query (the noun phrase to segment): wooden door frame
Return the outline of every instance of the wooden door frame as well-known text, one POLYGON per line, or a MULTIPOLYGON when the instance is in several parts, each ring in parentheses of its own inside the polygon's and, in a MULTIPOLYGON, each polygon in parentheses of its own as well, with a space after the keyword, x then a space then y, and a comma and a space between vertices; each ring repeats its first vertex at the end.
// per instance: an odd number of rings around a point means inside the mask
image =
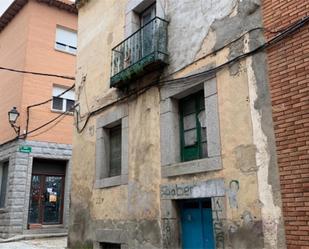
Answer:
POLYGON ((66 176, 65 172, 63 173, 47 173, 41 172, 43 173, 36 173, 32 174, 31 179, 30 198, 32 197, 32 177, 34 176, 38 176, 40 177, 42 181, 40 183, 40 189, 39 194, 40 192, 39 203, 39 222, 41 223, 29 223, 29 213, 30 207, 29 205, 28 212, 28 228, 32 229, 31 228, 32 225, 34 229, 35 228, 42 228, 42 226, 51 225, 59 225, 63 224, 63 214, 64 208, 65 180, 66 176), (61 189, 62 201, 61 206, 59 223, 43 223, 44 216, 44 210, 42 202, 42 193, 46 186, 46 177, 49 176, 58 176, 63 177, 63 179, 61 189))

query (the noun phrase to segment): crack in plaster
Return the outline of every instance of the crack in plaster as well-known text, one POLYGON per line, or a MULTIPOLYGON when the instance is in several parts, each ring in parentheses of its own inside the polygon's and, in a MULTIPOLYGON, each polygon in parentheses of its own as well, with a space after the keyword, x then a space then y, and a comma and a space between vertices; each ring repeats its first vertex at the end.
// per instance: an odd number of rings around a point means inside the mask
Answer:
MULTIPOLYGON (((265 134, 262 129, 262 116, 259 110, 255 109, 254 104, 258 98, 257 91, 257 83, 253 66, 252 56, 246 59, 250 104, 251 115, 253 130, 253 141, 257 149, 256 154, 256 160, 258 169, 257 173, 259 194, 260 201, 263 203, 261 208, 263 225, 265 248, 278 248, 278 239, 277 241, 278 226, 280 222, 281 214, 281 208, 275 205, 272 192, 272 186, 268 182, 269 166, 270 160, 270 156, 268 152, 268 145, 267 138, 265 134)), ((245 52, 249 52, 249 37, 250 36, 246 35, 245 40, 245 52)))

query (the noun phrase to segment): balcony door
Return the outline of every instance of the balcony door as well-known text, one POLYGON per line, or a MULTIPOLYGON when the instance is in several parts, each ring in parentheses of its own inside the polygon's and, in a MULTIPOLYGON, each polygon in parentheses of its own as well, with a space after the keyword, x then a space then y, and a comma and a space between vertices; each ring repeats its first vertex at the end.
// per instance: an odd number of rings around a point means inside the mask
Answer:
POLYGON ((153 4, 140 14, 140 21, 142 29, 141 35, 142 45, 141 43, 142 49, 142 58, 150 54, 154 51, 154 38, 155 22, 149 22, 156 17, 156 4, 153 4))

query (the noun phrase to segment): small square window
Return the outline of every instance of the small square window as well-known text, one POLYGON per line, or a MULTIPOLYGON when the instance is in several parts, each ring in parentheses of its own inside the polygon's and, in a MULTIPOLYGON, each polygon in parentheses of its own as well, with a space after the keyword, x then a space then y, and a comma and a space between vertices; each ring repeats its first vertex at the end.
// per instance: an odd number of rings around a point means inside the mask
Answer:
POLYGON ((206 123, 204 97, 204 93, 205 92, 201 91, 197 93, 184 98, 179 101, 180 118, 181 140, 181 155, 182 161, 187 161, 194 160, 207 157, 207 148, 206 127, 206 123))
POLYGON ((4 208, 5 206, 6 195, 7 189, 8 173, 9 161, 0 164, 0 208, 4 208))
POLYGON ((75 103, 74 98, 74 92, 73 90, 65 91, 67 90, 65 87, 55 86, 53 88, 53 93, 52 110, 66 112, 72 112, 75 103))
POLYGON ((111 243, 100 243, 100 248, 103 249, 121 249, 121 244, 111 243))

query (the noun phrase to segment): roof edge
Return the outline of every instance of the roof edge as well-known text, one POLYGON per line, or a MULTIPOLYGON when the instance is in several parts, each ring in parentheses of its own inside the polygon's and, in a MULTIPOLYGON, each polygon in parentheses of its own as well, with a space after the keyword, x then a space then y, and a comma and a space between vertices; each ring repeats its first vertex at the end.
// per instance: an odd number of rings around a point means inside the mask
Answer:
MULTIPOLYGON (((29 1, 30 0, 14 0, 11 4, 6 10, 0 17, 0 33, 2 32, 4 28, 8 25, 19 12, 29 1)), ((73 14, 78 14, 78 10, 75 4, 70 2, 66 0, 36 0, 37 2, 46 4, 53 7, 59 8, 59 9, 67 11, 73 14)))
POLYGON ((75 4, 77 7, 79 9, 85 5, 86 3, 90 1, 91 0, 75 0, 75 4))
POLYGON ((28 2, 28 0, 16 0, 11 3, 11 4, 1 16, 0 19, 0 33, 8 24, 18 13, 28 2))

